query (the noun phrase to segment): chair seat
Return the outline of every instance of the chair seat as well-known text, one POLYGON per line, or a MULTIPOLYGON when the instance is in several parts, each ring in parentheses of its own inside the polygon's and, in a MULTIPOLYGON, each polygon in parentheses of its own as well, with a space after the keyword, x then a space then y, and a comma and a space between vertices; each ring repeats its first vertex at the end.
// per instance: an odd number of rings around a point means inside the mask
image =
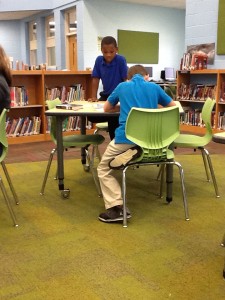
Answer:
POLYGON ((66 147, 84 147, 91 144, 94 145, 98 145, 104 142, 105 138, 101 135, 96 134, 94 135, 72 135, 64 136, 63 139, 63 146, 66 147))
POLYGON ((181 134, 175 139, 174 143, 174 147, 192 148, 196 148, 203 147, 208 144, 209 141, 208 140, 206 137, 188 134, 181 134))
MULTIPOLYGON (((141 155, 141 156, 135 159, 131 160, 129 164, 142 163, 154 163, 154 164, 158 162, 159 163, 163 162, 164 161, 173 160, 174 158, 174 152, 171 150, 166 148, 165 157, 164 159, 161 152, 159 157, 159 155, 157 155, 157 151, 155 151, 151 149, 151 155, 149 156, 145 154, 146 155, 141 155)), ((146 149, 142 149, 145 151, 146 151, 146 149)))
POLYGON ((96 125, 95 125, 97 129, 106 130, 108 130, 108 122, 104 122, 100 123, 96 123, 96 125))

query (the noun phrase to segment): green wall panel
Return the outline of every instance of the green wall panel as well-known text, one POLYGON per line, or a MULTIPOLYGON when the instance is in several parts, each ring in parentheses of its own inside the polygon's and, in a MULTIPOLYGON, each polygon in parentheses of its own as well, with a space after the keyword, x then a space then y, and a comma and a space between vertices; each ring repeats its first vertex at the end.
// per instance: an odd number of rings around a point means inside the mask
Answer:
POLYGON ((220 55, 224 55, 225 53, 225 0, 219 0, 218 20, 217 40, 217 54, 220 55))
POLYGON ((147 64, 158 64, 159 41, 159 33, 144 32, 132 31, 122 30, 118 30, 118 53, 124 56, 128 63, 147 64))

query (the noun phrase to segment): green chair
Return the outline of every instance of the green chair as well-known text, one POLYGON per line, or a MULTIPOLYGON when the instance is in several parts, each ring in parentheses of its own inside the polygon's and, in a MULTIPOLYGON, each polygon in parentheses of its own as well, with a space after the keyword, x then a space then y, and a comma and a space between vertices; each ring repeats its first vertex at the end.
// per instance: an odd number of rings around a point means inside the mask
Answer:
POLYGON ((175 85, 165 84, 164 86, 164 90, 174 101, 176 97, 176 87, 175 85))
POLYGON ((198 149, 201 151, 202 156, 206 174, 207 178, 207 181, 210 181, 209 170, 210 170, 211 175, 213 182, 216 195, 216 197, 220 197, 219 195, 218 188, 211 160, 209 153, 205 148, 205 147, 212 139, 213 133, 212 135, 211 119, 212 111, 216 101, 209 98, 207 98, 203 106, 202 113, 202 119, 204 123, 206 128, 206 132, 204 136, 199 136, 191 134, 180 134, 175 140, 173 144, 174 148, 190 148, 195 150, 198 149))
MULTIPOLYGON (((86 156, 88 164, 88 168, 85 169, 85 171, 91 171, 99 196, 101 196, 101 190, 98 178, 96 172, 95 163, 95 159, 96 155, 99 160, 101 159, 99 150, 98 145, 102 144, 105 140, 103 136, 98 134, 94 134, 82 135, 77 134, 71 135, 63 136, 63 145, 64 149, 75 148, 85 148, 86 156), (92 151, 89 155, 89 146, 92 145, 92 151)), ((45 174, 42 185, 40 194, 43 195, 45 189, 46 183, 50 169, 53 157, 57 149, 56 147, 51 151, 50 155, 45 174)), ((50 134, 51 138, 55 145, 57 145, 56 136, 56 118, 51 116, 51 123, 50 134)), ((46 102, 49 109, 55 108, 57 105, 61 104, 61 100, 57 98, 53 100, 47 100, 46 102)), ((63 192, 62 195, 66 199, 69 195, 69 194, 63 192)))
MULTIPOLYGON (((6 121, 6 116, 7 110, 5 109, 4 108, 0 116, 0 152, 1 150, 0 158, 0 162, 6 178, 13 196, 16 204, 18 205, 19 201, 16 193, 11 180, 4 161, 8 152, 8 142, 7 140, 5 127, 6 121)), ((17 227, 18 225, 15 215, 15 214, 11 205, 10 200, 7 193, 2 177, 0 175, 0 187, 2 191, 4 198, 14 225, 15 226, 17 227)))
POLYGON ((164 164, 172 168, 174 164, 178 167, 180 176, 183 196, 183 201, 185 213, 185 219, 189 220, 188 208, 184 180, 184 176, 182 166, 174 160, 174 152, 168 148, 174 140, 179 136, 179 111, 178 107, 168 107, 170 108, 154 109, 150 109, 132 108, 128 116, 126 124, 126 134, 127 138, 143 149, 142 156, 128 163, 122 170, 122 186, 123 208, 124 212, 123 219, 123 227, 127 227, 126 192, 126 172, 129 167, 134 166, 159 165, 164 164))
POLYGON ((101 123, 97 123, 95 124, 96 130, 95 128, 94 134, 98 134, 100 131, 104 131, 108 132, 108 122, 103 122, 101 123))

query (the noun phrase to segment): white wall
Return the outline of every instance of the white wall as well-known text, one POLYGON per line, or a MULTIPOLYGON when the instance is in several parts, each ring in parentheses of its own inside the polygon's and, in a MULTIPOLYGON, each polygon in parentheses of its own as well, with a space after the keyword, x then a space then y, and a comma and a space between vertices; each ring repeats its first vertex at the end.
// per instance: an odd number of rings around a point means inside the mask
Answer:
POLYGON ((83 54, 84 58, 83 65, 84 68, 93 66, 96 56, 99 54, 97 46, 97 37, 102 36, 111 35, 117 38, 117 29, 150 32, 159 32, 159 61, 158 65, 153 65, 153 77, 156 79, 160 78, 160 72, 164 67, 169 66, 173 67, 177 69, 180 65, 180 60, 183 55, 184 49, 185 17, 185 10, 173 9, 152 6, 144 5, 140 5, 122 2, 118 2, 106 0, 84 0, 83 15, 83 34, 82 41, 78 38, 78 46, 79 48, 83 47, 83 54))
MULTIPOLYGON (((190 45, 196 45, 204 43, 213 43, 217 44, 217 37, 218 15, 218 6, 219 0, 186 0, 186 8, 185 43, 185 48, 190 45)), ((225 69, 225 55, 215 55, 215 60, 213 65, 208 65, 208 68, 213 69, 225 69)))
MULTIPOLYGON (((140 5, 110 0, 79 0, 75 1, 67 0, 50 0, 45 6, 46 9, 52 7, 55 13, 57 22, 63 22, 58 24, 58 28, 62 29, 64 25, 64 21, 60 15, 60 11, 76 5, 78 26, 77 30, 78 50, 78 69, 82 70, 88 67, 93 67, 96 56, 100 54, 97 47, 97 37, 102 36, 111 35, 117 38, 117 30, 119 29, 136 31, 159 32, 159 61, 158 65, 153 65, 153 78, 157 80, 160 76, 160 71, 165 67, 171 66, 177 69, 180 64, 180 60, 183 55, 184 50, 185 16, 185 10, 172 9, 145 5, 140 5)), ((32 21, 32 17, 19 21, 10 21, 0 22, 0 42, 5 48, 9 56, 13 56, 17 60, 22 60, 26 63, 26 56, 25 29, 26 22, 32 21), (12 28, 11 33, 8 35, 8 28, 12 28)), ((64 38, 58 31, 56 35, 57 49, 56 53, 57 59, 57 65, 59 68, 65 68, 64 61, 65 51, 64 38)), ((43 0, 37 1, 21 0, 20 5, 14 4, 15 10, 25 8, 29 4, 34 10, 39 8, 39 2, 43 4, 43 0)), ((14 0, 8 0, 6 1, 0 0, 0 11, 13 9, 14 0), (3 1, 6 5, 2 6, 3 1)), ((46 12, 39 13, 37 18, 44 17, 46 12)), ((44 49, 40 49, 41 53, 43 54, 44 49)), ((39 63, 43 62, 43 57, 42 59, 39 63)))
POLYGON ((53 1, 56 1, 54 0, 47 0, 49 1, 43 0, 17 0, 19 1, 13 0, 0 0, 0 11, 2 12, 6 11, 7 12, 14 11, 33 10, 39 10, 52 9, 53 1))

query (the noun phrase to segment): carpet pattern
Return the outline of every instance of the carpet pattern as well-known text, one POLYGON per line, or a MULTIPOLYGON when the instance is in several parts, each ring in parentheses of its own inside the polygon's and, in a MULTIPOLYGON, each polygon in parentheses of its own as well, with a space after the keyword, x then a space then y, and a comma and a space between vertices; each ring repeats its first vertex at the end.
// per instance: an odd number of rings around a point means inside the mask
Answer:
MULTIPOLYGON (((220 167, 225 165, 225 155, 211 155, 218 183, 221 198, 216 198, 212 183, 206 183, 201 155, 177 155, 177 160, 183 165, 189 206, 190 221, 185 221, 178 171, 174 168, 174 190, 172 203, 168 205, 164 200, 157 197, 159 186, 155 179, 159 169, 155 167, 145 167, 128 171, 127 187, 128 203, 132 216, 128 223, 128 228, 123 228, 121 224, 105 224, 97 220, 98 214, 104 210, 103 201, 97 194, 91 174, 84 172, 78 159, 65 159, 65 187, 71 189, 70 198, 65 201, 61 198, 57 183, 53 178, 55 174, 55 160, 46 186, 45 196, 39 195, 42 180, 47 161, 27 163, 13 163, 7 165, 20 200, 20 206, 13 205, 19 224, 18 228, 13 227, 9 214, 1 196, 0 213, 0 299, 5 300, 11 299, 22 300, 74 299, 89 300, 141 299, 162 300, 166 299, 187 300, 191 299, 200 300, 224 300, 225 290, 225 282, 222 277, 225 249, 219 245, 225 232, 225 171, 220 167)), ((122 175, 116 170, 118 177, 122 175)))

